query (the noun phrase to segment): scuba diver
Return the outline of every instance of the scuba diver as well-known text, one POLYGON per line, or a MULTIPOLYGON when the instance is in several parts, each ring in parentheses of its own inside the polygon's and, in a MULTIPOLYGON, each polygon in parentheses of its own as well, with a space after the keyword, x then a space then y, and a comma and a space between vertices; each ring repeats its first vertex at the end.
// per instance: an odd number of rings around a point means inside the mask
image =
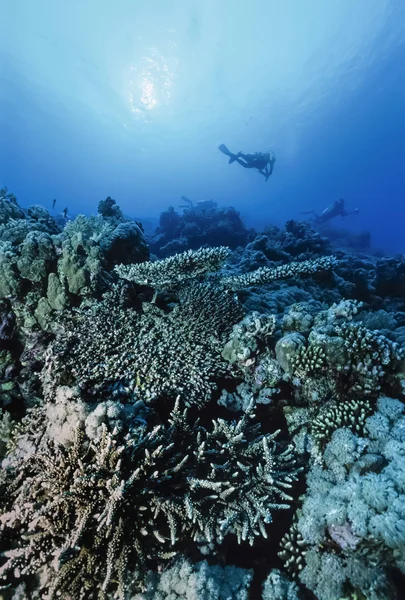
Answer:
POLYGON ((265 181, 267 181, 273 171, 274 165, 276 158, 272 151, 265 153, 243 154, 241 151, 236 154, 230 152, 228 148, 223 143, 218 147, 221 152, 230 157, 229 160, 229 164, 236 162, 245 168, 256 168, 265 177, 265 181))
POLYGON ((217 206, 217 203, 211 199, 207 200, 198 201, 195 205, 193 201, 184 196, 180 196, 182 200, 188 204, 186 205, 178 205, 186 211, 202 212, 210 210, 215 210, 217 206))
POLYGON ((347 212, 344 207, 344 199, 342 198, 331 203, 319 216, 314 210, 302 212, 301 214, 311 214, 315 217, 312 219, 315 223, 320 225, 325 223, 337 216, 345 217, 352 214, 359 214, 359 209, 347 212))

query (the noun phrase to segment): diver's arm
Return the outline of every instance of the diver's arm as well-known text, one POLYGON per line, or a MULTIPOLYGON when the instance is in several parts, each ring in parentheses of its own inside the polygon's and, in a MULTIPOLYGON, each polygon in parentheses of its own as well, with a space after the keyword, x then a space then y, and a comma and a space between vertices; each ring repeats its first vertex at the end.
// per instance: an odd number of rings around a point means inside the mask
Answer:
POLYGON ((265 180, 266 182, 272 173, 271 169, 269 169, 269 165, 266 165, 265 170, 265 172, 263 173, 265 177, 265 180))

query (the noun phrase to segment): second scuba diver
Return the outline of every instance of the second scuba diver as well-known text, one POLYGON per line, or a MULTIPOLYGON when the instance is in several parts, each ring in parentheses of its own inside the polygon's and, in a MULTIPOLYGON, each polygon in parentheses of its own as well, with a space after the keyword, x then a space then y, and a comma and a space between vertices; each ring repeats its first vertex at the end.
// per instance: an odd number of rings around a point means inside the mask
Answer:
POLYGON ((349 212, 345 210, 344 203, 345 202, 343 198, 340 199, 335 201, 331 204, 319 215, 313 210, 304 212, 301 214, 312 214, 313 216, 312 220, 317 224, 320 225, 325 223, 337 216, 345 217, 352 214, 359 214, 359 208, 349 212))

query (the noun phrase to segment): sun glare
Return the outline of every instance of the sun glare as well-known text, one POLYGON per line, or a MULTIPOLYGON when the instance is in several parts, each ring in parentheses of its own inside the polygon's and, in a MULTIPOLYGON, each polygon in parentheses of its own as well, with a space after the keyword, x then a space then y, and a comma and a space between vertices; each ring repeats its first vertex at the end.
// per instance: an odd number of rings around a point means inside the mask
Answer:
POLYGON ((136 117, 141 118, 147 121, 150 117, 150 113, 160 106, 169 104, 171 98, 175 77, 175 70, 178 64, 178 60, 172 56, 166 56, 160 53, 156 47, 150 47, 147 55, 142 56, 138 65, 132 65, 129 67, 130 75, 128 82, 128 92, 127 96, 131 111, 136 117))

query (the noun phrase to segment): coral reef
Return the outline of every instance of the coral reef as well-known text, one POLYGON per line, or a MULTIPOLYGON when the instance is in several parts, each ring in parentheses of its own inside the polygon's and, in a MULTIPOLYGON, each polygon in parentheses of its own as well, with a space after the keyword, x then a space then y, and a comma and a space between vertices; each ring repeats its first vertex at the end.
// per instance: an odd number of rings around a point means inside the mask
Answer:
POLYGON ((164 260, 151 260, 142 225, 125 217, 112 197, 100 202, 98 215, 57 222, 41 205, 21 209, 14 195, 0 190, 0 590, 5 600, 75 599, 134 600, 187 598, 265 600, 339 600, 350 598, 397 600, 405 580, 405 433, 405 307, 401 259, 354 253, 355 240, 332 255, 330 242, 306 224, 290 220, 284 229, 270 227, 258 234, 245 231, 235 210, 219 210, 211 201, 185 207, 183 216, 170 209, 162 214, 159 233, 152 239, 152 250, 164 260))

